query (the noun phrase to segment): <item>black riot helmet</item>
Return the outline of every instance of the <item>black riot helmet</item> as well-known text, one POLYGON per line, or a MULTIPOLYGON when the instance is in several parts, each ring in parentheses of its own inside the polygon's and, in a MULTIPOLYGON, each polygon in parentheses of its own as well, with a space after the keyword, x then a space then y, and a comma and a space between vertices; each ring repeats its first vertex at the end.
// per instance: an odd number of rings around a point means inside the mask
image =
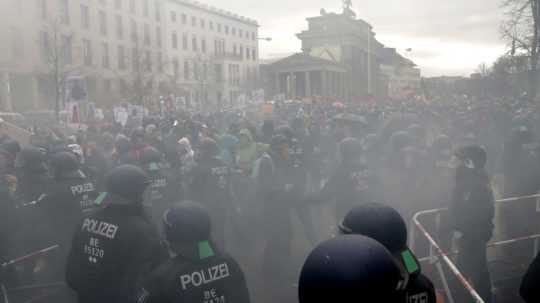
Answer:
MULTIPOLYGON (((415 276, 421 273, 421 269, 420 264, 414 254, 407 246, 407 229, 405 221, 399 213, 393 208, 384 204, 374 203, 359 205, 348 212, 343 220, 339 225, 339 229, 342 234, 357 234, 369 237, 381 243, 395 258, 401 265, 402 273, 402 277, 415 276)), ((401 285, 404 289, 409 279, 404 279, 404 283, 401 285)))
POLYGON ((299 282, 299 303, 355 302, 360 298, 362 302, 402 302, 404 298, 402 293, 399 289, 402 279, 400 270, 394 259, 384 246, 372 239, 361 235, 345 235, 328 240, 317 246, 308 256, 301 271, 299 282))
POLYGON ((55 177, 60 177, 77 171, 80 167, 80 163, 78 158, 73 152, 63 151, 62 152, 58 152, 52 155, 50 161, 51 168, 53 169, 55 177))
POLYGON ((16 162, 16 167, 25 169, 34 170, 34 169, 38 170, 38 168, 43 168, 46 160, 45 152, 41 149, 33 146, 29 146, 22 149, 20 153, 17 155, 16 162))
POLYGON ((7 152, 11 155, 14 156, 21 151, 21 147, 19 143, 17 141, 10 138, 8 138, 1 144, 1 148, 7 152))
POLYGON ((183 201, 176 204, 165 212, 162 218, 166 239, 171 243, 194 243, 209 240, 211 231, 211 220, 208 211, 205 207, 198 203, 190 201, 183 201))
POLYGON ((106 188, 108 192, 119 196, 132 203, 142 203, 144 193, 149 183, 149 179, 146 173, 139 167, 132 165, 122 165, 113 169, 106 177, 106 188))
POLYGON ((340 154, 341 158, 344 163, 349 163, 356 162, 360 161, 363 150, 362 142, 355 138, 345 138, 340 142, 339 147, 340 154))
POLYGON ((339 226, 339 230, 344 234, 358 234, 367 236, 376 240, 382 244, 392 253, 406 249, 407 245, 407 232, 406 223, 398 212, 394 209, 386 205, 375 203, 368 203, 356 207, 349 211, 339 226))
POLYGON ((466 168, 473 169, 484 169, 487 161, 487 154, 484 148, 479 145, 474 144, 472 145, 467 145, 459 148, 455 153, 456 158, 462 162, 466 168))

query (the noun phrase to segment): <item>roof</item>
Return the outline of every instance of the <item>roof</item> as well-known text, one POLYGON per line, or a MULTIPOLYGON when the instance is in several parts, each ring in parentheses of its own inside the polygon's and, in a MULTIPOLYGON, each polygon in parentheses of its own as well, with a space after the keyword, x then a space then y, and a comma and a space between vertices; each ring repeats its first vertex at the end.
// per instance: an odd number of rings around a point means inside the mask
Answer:
POLYGON ((337 62, 316 57, 310 55, 305 53, 296 53, 271 64, 272 69, 286 69, 290 70, 299 69, 330 69, 345 72, 346 70, 344 66, 337 62))
POLYGON ((257 21, 225 10, 217 8, 213 6, 207 4, 192 0, 169 0, 172 2, 183 5, 198 9, 205 11, 224 17, 258 27, 259 25, 257 21))

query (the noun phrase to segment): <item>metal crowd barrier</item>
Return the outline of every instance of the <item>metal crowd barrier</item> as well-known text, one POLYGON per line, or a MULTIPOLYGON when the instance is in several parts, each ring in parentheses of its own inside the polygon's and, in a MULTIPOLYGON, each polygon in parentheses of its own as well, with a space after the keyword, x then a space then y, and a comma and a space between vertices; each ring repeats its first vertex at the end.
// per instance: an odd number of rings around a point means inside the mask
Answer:
MULTIPOLYGON (((417 232, 420 231, 424 237, 429 241, 429 256, 418 259, 421 263, 428 261, 436 266, 438 272, 445 292, 450 303, 455 303, 453 297, 441 264, 441 258, 476 302, 480 303, 484 302, 473 287, 461 273, 450 257, 460 253, 458 252, 447 253, 443 251, 431 235, 418 219, 422 216, 431 215, 435 214, 435 225, 439 231, 441 219, 441 213, 448 210, 447 208, 420 211, 413 216, 409 240, 409 246, 414 252, 415 248, 417 232)), ((487 246, 488 248, 511 244, 527 240, 534 240, 533 258, 538 252, 540 241, 540 234, 532 234, 534 235, 525 236, 512 239, 489 243, 487 246)), ((501 199, 495 201, 496 204, 500 204, 513 202, 523 200, 536 198, 536 211, 540 213, 540 194, 531 195, 501 199)))
MULTIPOLYGON (((59 245, 54 245, 31 253, 8 261, 0 264, 0 270, 4 271, 8 268, 45 255, 59 248, 59 245)), ((11 289, 7 289, 3 281, 0 281, 0 285, 1 299, 3 303, 8 303, 10 302, 8 293, 12 291, 21 291, 34 289, 38 289, 46 287, 59 287, 64 286, 64 283, 53 283, 45 284, 27 285, 11 289)))

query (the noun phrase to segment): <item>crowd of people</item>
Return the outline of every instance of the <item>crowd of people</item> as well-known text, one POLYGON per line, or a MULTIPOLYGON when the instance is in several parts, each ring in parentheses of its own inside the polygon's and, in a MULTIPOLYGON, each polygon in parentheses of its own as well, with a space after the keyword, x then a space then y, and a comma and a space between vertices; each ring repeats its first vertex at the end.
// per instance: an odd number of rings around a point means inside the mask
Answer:
MULTIPOLYGON (((297 302, 326 302, 351 300, 386 302, 436 302, 435 286, 423 272, 415 254, 427 255, 426 243, 420 242, 414 252, 406 246, 408 223, 416 212, 428 209, 449 208, 441 223, 426 222, 446 250, 451 250, 450 238, 457 239, 457 265, 486 303, 494 301, 485 245, 495 236, 512 238, 534 234, 538 229, 534 198, 502 209, 496 220, 494 198, 533 195, 540 191, 540 110, 525 101, 477 100, 459 96, 437 103, 413 102, 352 105, 275 103, 272 114, 263 116, 248 109, 210 114, 178 112, 146 117, 139 123, 118 124, 112 118, 93 122, 85 131, 67 131, 56 126, 34 130, 29 144, 21 144, 5 133, 0 139, 0 256, 6 261, 55 244, 59 248, 52 254, 31 259, 19 265, 4 268, 1 279, 8 286, 61 281, 68 286, 54 302, 297 302), (338 236, 316 245, 333 234, 338 236)), ((524 279, 520 295, 528 302, 535 302, 539 295, 535 287, 539 270, 536 260, 524 279)), ((514 263, 528 265, 532 243, 524 242, 503 251, 514 263)))

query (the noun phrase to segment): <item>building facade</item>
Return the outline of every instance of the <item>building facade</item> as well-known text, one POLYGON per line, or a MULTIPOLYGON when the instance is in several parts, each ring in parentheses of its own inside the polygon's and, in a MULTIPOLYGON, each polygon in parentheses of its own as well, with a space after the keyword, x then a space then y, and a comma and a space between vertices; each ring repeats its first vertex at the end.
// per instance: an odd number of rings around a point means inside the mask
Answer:
POLYGON ((258 62, 259 58, 258 39, 258 25, 256 21, 229 12, 192 1, 180 0, 171 0, 166 2, 166 45, 168 57, 168 63, 167 74, 179 89, 179 93, 189 105, 201 108, 230 106, 241 96, 253 91, 258 86, 258 62))
POLYGON ((212 96, 216 100, 231 100, 249 87, 257 72, 258 60, 257 25, 255 21, 197 3, 177 0, 0 0, 0 87, 0 107, 2 111, 25 111, 35 109, 53 109, 58 102, 63 107, 66 78, 79 77, 85 79, 88 99, 100 106, 107 107, 122 101, 149 105, 144 102, 156 103, 160 95, 183 93, 188 100, 201 100, 200 95, 212 96), (210 81, 210 75, 214 75, 214 82, 210 81))
POLYGON ((381 78, 380 80, 381 86, 386 85, 387 96, 393 98, 406 98, 411 95, 419 93, 421 89, 421 71, 412 61, 402 56, 393 48, 383 48, 383 54, 380 66, 381 78))
POLYGON ((356 15, 349 6, 344 6, 342 13, 329 13, 322 9, 320 16, 308 18, 308 29, 296 35, 302 41, 302 51, 310 55, 333 61, 346 67, 345 84, 345 93, 347 101, 371 95, 381 95, 381 88, 378 82, 380 71, 379 67, 381 58, 381 51, 384 47, 375 37, 372 26, 364 20, 356 18, 356 15))

